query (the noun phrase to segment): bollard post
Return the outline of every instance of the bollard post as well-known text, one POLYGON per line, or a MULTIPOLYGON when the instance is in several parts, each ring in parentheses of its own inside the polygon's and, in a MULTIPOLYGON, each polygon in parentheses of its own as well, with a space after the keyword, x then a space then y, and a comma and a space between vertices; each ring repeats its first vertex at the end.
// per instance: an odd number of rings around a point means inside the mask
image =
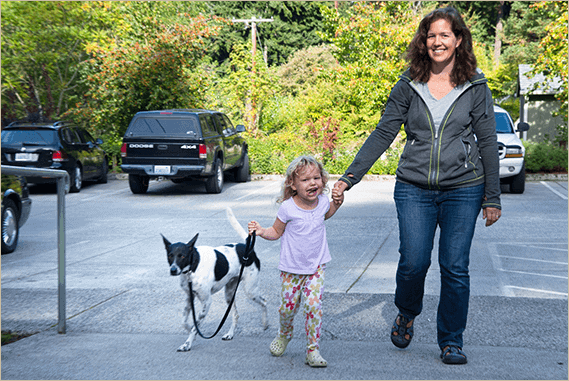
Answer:
POLYGON ((65 257, 65 195, 66 177, 59 177, 57 180, 57 221, 58 243, 58 333, 62 334, 66 334, 66 288, 65 257))

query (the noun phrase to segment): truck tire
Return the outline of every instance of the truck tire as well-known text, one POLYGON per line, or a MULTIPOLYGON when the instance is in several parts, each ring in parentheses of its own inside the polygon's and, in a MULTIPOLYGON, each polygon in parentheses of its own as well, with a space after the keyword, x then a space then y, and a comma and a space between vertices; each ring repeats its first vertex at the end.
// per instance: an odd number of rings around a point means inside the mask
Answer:
POLYGON ((2 235, 1 252, 3 254, 11 253, 16 249, 19 235, 19 212, 17 207, 13 200, 5 198, 2 204, 2 222, 1 231, 2 235))
POLYGON ((235 181, 238 182, 247 182, 249 179, 249 160, 248 153, 245 153, 243 158, 243 162, 241 166, 235 169, 234 175, 235 177, 235 181))
POLYGON ((522 168, 519 174, 513 177, 512 181, 510 184, 510 192, 513 193, 517 194, 521 194, 524 192, 525 188, 525 161, 522 167, 522 168))
POLYGON ((222 166, 222 161, 218 158, 217 158, 214 165, 214 175, 207 178, 206 183, 206 190, 208 193, 217 194, 221 193, 223 188, 224 182, 224 176, 222 166))
POLYGON ((147 176, 129 174, 129 185, 132 193, 135 194, 143 194, 147 192, 149 184, 149 177, 147 176))

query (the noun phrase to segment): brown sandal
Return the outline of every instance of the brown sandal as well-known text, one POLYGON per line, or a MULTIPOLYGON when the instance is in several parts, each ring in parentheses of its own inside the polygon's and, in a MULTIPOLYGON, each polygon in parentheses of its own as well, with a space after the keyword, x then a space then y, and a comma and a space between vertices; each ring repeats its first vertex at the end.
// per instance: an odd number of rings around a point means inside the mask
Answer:
POLYGON ((399 348, 406 348, 410 343, 413 337, 414 332, 413 325, 414 319, 410 320, 401 314, 398 314, 393 324, 391 332, 391 340, 393 344, 399 348))

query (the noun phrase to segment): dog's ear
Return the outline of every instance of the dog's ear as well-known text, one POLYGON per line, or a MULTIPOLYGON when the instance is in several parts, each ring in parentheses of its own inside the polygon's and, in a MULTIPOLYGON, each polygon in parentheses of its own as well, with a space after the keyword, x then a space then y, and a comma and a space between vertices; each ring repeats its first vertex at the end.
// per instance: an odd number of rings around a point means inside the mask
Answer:
POLYGON ((168 250, 168 249, 171 244, 161 233, 162 239, 163 237, 164 244, 167 250, 168 250))
POLYGON ((191 248, 193 248, 196 242, 199 235, 199 233, 197 233, 187 245, 191 248))

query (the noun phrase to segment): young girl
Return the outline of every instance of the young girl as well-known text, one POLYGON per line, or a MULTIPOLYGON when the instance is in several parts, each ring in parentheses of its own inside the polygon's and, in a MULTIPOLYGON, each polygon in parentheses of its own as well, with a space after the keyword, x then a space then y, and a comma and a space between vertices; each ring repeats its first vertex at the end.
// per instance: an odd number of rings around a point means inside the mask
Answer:
POLYGON ((327 188, 328 175, 321 164, 311 156, 300 156, 291 163, 287 170, 281 197, 278 201, 281 205, 278 211, 273 227, 263 228, 255 221, 248 223, 249 233, 255 231, 258 236, 268 240, 276 240, 282 237, 279 268, 282 283, 279 332, 270 345, 270 353, 275 356, 281 356, 293 335, 293 319, 300 306, 301 295, 304 295, 303 309, 306 320, 306 333, 308 338, 306 363, 313 367, 324 367, 328 365, 319 352, 319 345, 322 311, 322 301, 325 264, 331 259, 327 242, 324 220, 333 216, 343 202, 343 196, 331 202, 323 193, 327 188))

